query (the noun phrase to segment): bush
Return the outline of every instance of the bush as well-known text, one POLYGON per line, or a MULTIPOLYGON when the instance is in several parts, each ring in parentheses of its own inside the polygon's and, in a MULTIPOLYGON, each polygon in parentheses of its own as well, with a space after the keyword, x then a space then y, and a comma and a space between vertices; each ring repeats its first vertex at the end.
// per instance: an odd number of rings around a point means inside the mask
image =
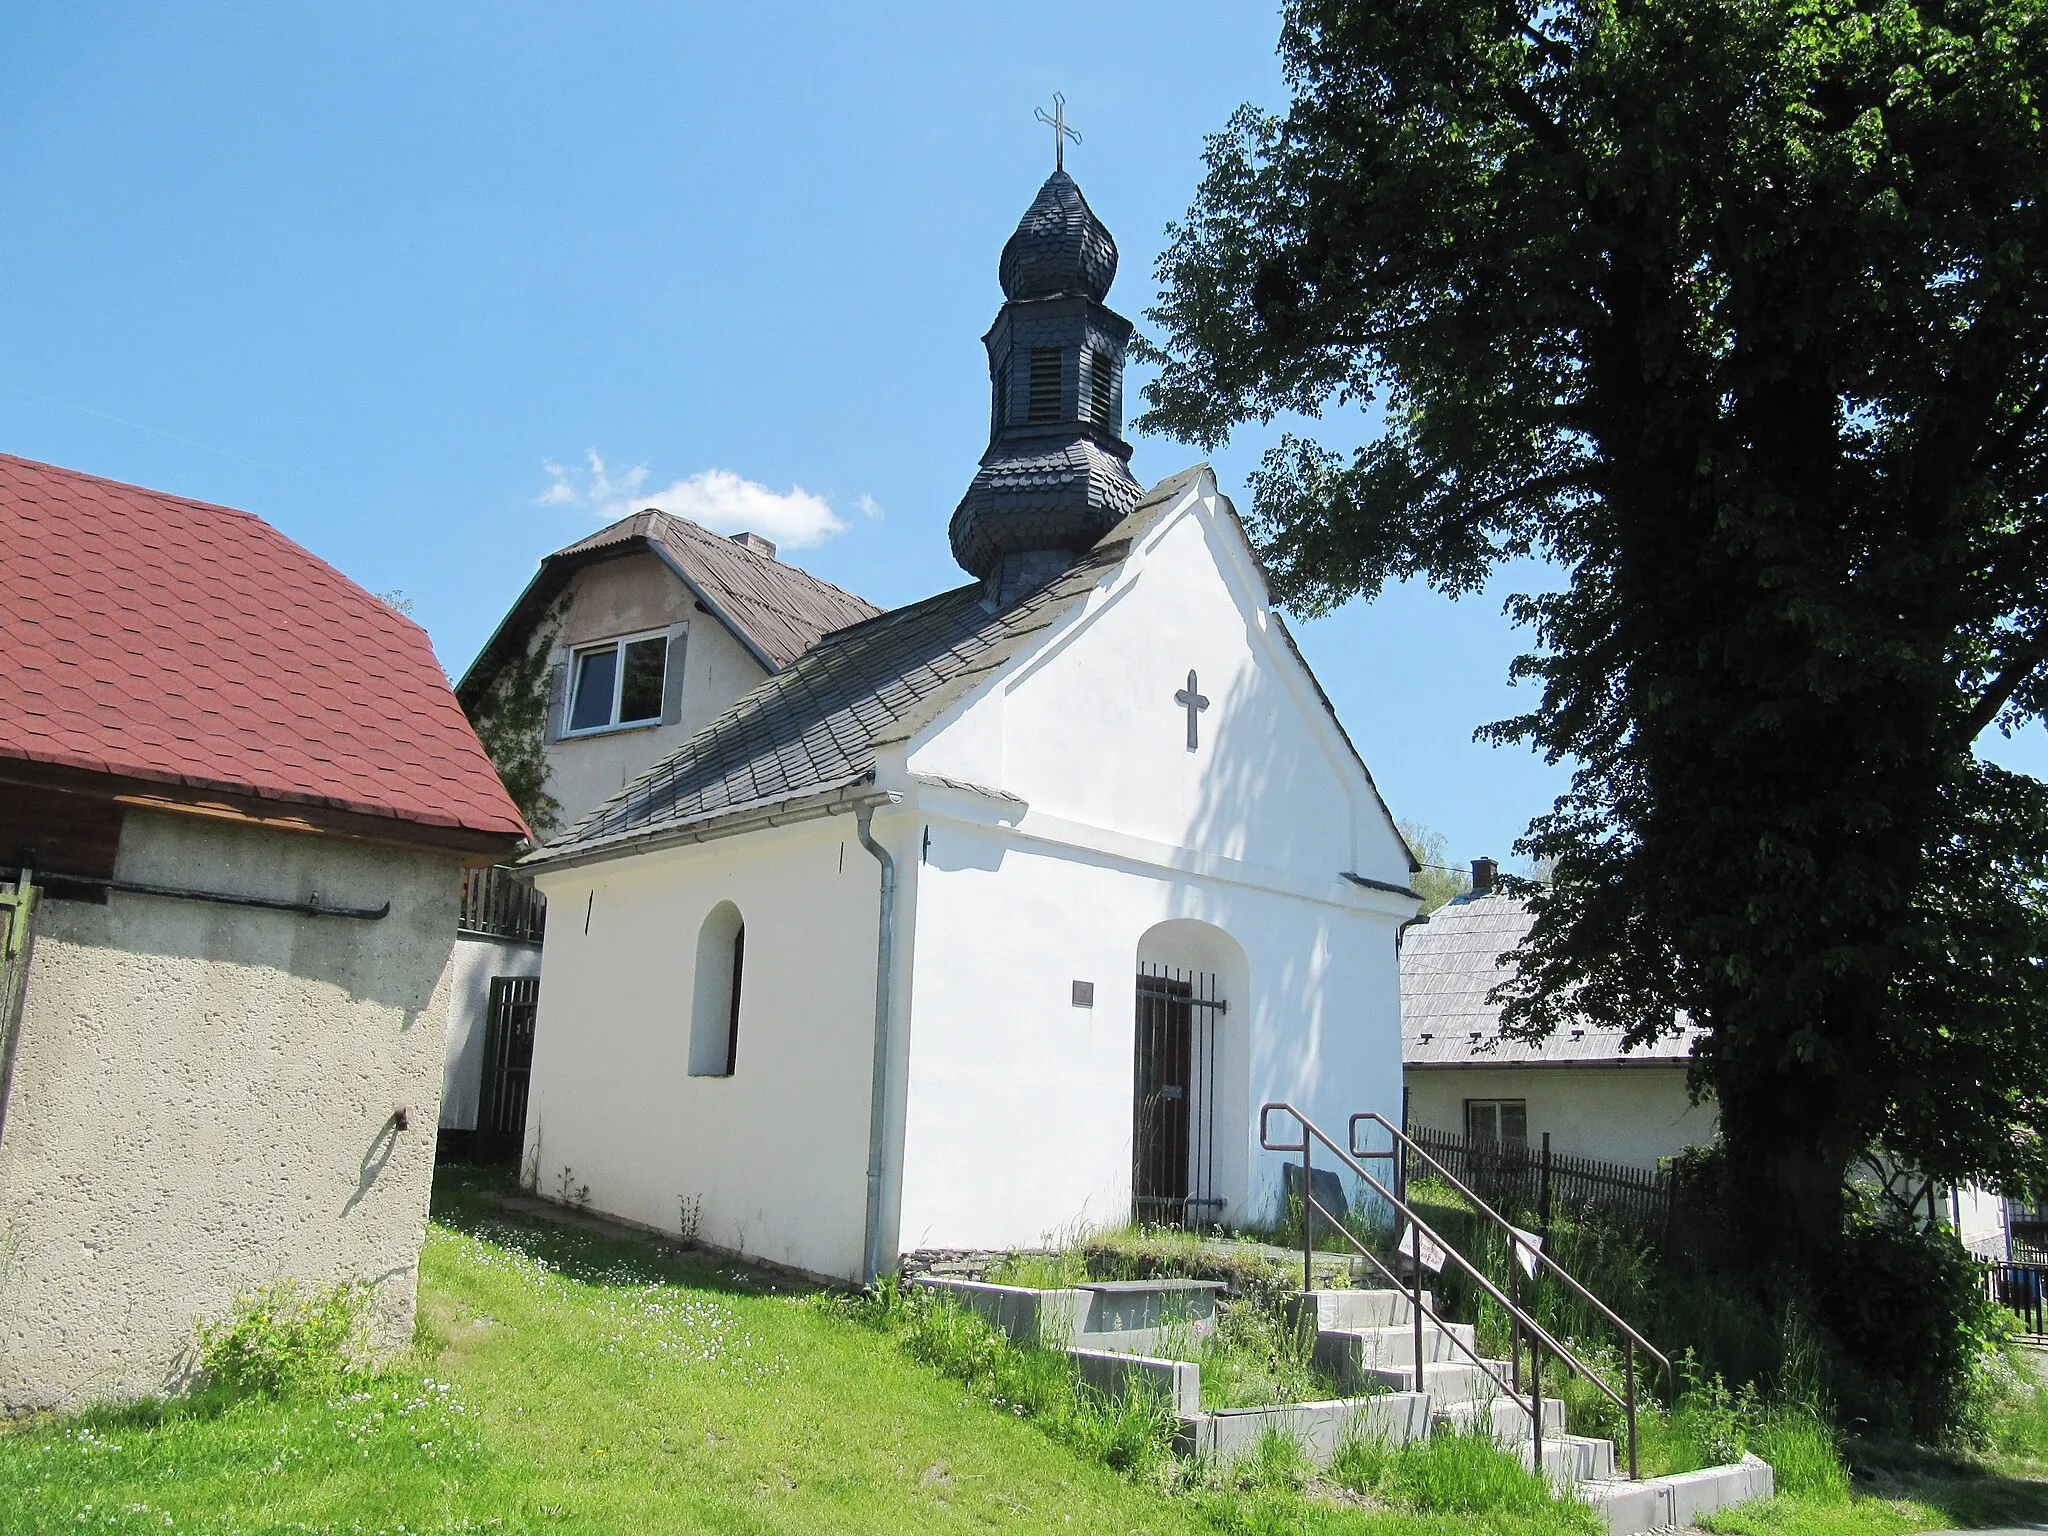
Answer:
POLYGON ((1847 1422, 1866 1432, 1910 1434, 1925 1444, 1981 1442, 1984 1431, 1978 1385, 1984 1362, 2002 1333, 1996 1313, 1983 1294, 1975 1263, 1947 1231, 1928 1232, 1880 1213, 1858 1213, 1848 1223, 1832 1282, 1819 1300, 1819 1320, 1840 1350, 1834 1374, 1836 1394, 1847 1422))
POLYGON ((324 1288, 308 1288, 285 1279, 240 1299, 226 1320, 197 1326, 200 1368, 208 1384, 238 1395, 284 1397, 319 1395, 332 1391, 359 1364, 364 1320, 372 1287, 355 1281, 324 1288))

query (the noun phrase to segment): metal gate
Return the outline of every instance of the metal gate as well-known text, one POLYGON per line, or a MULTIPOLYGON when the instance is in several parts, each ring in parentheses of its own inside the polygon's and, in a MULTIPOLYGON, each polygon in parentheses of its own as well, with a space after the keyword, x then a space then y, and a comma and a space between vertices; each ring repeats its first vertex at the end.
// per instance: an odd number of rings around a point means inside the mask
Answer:
POLYGON ((483 1071, 476 1135, 476 1155, 480 1161, 517 1161, 522 1152, 536 1021, 539 977, 498 977, 492 979, 487 1014, 483 1071))
POLYGON ((1224 1204, 1215 1194, 1215 1131, 1217 1022, 1228 1006, 1218 993, 1215 975, 1142 964, 1137 978, 1133 1189, 1134 1216, 1137 1221, 1180 1225, 1214 1219, 1224 1204))

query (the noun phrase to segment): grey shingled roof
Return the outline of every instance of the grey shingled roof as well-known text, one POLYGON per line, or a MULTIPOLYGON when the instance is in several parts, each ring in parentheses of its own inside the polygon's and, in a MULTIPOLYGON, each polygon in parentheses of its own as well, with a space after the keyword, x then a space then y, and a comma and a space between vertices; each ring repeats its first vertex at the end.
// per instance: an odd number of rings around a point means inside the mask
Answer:
POLYGON ((810 574, 672 514, 646 508, 546 557, 536 575, 457 685, 458 698, 471 707, 505 662, 526 646, 533 629, 578 569, 642 551, 655 554, 770 672, 789 665, 827 633, 870 618, 883 610, 810 574))
POLYGON ((1502 1039, 1499 1032, 1499 1007, 1486 999, 1489 992, 1510 974, 1496 959, 1517 946, 1533 920, 1523 901, 1499 892, 1457 899, 1405 933, 1400 956, 1403 1058, 1407 1066, 1498 1066, 1613 1063, 1682 1063, 1688 1058, 1695 1031, 1690 1029, 1624 1053, 1620 1029, 1564 1028, 1536 1044, 1502 1039))
POLYGON ((1199 467, 1162 483, 1069 571, 1007 610, 989 613, 979 583, 955 589, 829 635, 785 670, 769 678, 676 752, 649 770, 527 860, 536 864, 659 835, 702 820, 755 807, 767 807, 863 782, 872 775, 878 745, 910 736, 1009 658, 1027 638, 1059 620, 1124 559, 1135 536, 1203 470, 1199 467))

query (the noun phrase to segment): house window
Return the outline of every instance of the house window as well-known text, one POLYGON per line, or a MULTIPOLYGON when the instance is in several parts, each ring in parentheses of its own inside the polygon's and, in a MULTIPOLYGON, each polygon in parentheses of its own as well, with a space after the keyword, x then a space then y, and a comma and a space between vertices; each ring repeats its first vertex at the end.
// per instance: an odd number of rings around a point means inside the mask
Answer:
POLYGON ((570 733, 601 730, 619 726, 659 721, 662 711, 668 640, 663 634, 629 637, 575 650, 571 666, 573 687, 568 725, 570 733))
POLYGON ((745 938, 744 922, 736 905, 721 901, 705 919, 698 940, 689 1047, 689 1071, 692 1076, 730 1077, 735 1073, 741 1005, 745 938))
POLYGON ((1469 1140, 1485 1140, 1526 1145, 1528 1139, 1526 1100, 1520 1099, 1484 1100, 1465 1100, 1466 1135, 1469 1140))
POLYGON ((1061 350, 1056 348, 1031 348, 1029 362, 1028 420, 1033 423, 1058 422, 1061 418, 1061 350))

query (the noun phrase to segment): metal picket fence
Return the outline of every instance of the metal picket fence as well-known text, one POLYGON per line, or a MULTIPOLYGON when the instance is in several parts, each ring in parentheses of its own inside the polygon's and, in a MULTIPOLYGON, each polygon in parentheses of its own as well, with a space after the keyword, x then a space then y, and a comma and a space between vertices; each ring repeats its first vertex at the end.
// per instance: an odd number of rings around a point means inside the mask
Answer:
POLYGON ((1674 1192, 1669 1169, 1636 1167, 1552 1150, 1547 1132, 1538 1144, 1466 1136, 1425 1128, 1412 1128, 1412 1139, 1498 1208, 1532 1214, 1547 1223, 1556 1209, 1605 1215, 1660 1234, 1668 1222, 1674 1192))

